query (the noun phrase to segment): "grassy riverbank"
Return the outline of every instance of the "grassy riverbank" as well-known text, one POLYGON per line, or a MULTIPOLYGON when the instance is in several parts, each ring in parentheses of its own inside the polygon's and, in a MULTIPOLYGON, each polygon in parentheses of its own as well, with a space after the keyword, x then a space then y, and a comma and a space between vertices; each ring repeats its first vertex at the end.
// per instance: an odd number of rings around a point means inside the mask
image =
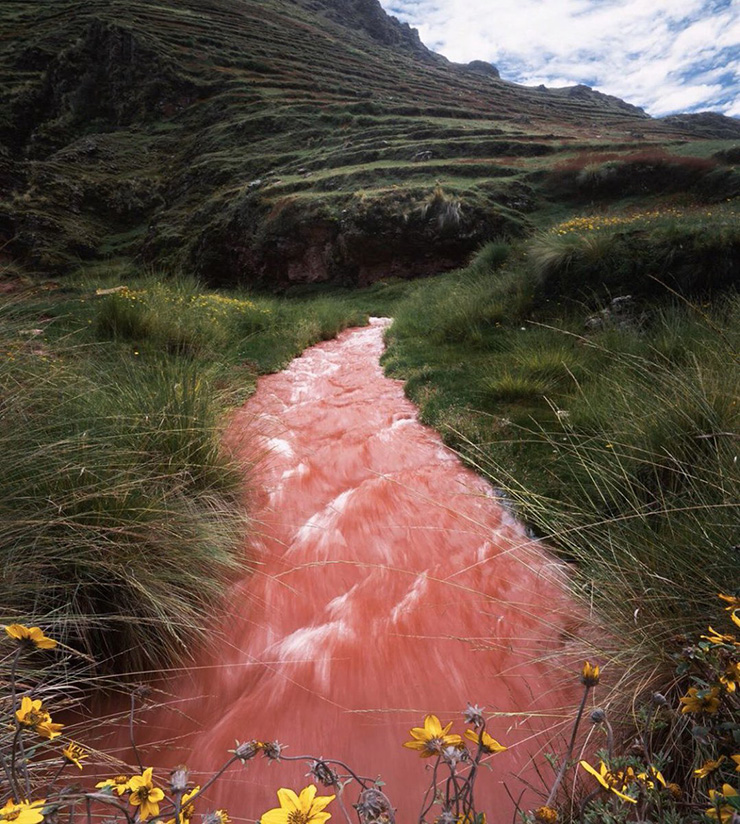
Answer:
POLYGON ((467 268, 418 285, 398 306, 384 363, 389 374, 407 380, 407 391, 429 423, 475 467, 505 489, 519 513, 574 563, 574 588, 608 631, 596 652, 620 665, 627 691, 670 688, 676 655, 687 640, 721 620, 722 606, 716 593, 731 588, 737 572, 738 477, 737 468, 740 303, 730 284, 740 248, 737 215, 730 207, 568 219, 519 245, 489 244, 467 268))
POLYGON ((211 612, 223 595, 225 581, 245 567, 244 542, 249 530, 245 470, 222 446, 221 434, 228 411, 252 393, 258 374, 279 369, 311 343, 334 336, 342 327, 363 322, 363 314, 340 301, 311 298, 290 301, 205 290, 192 281, 142 274, 129 267, 105 267, 63 284, 14 281, 0 304, 0 388, 2 407, 0 490, 0 551, 4 585, 3 622, 41 623, 59 639, 95 657, 100 672, 137 672, 163 666, 182 658, 190 642, 207 632, 211 612))

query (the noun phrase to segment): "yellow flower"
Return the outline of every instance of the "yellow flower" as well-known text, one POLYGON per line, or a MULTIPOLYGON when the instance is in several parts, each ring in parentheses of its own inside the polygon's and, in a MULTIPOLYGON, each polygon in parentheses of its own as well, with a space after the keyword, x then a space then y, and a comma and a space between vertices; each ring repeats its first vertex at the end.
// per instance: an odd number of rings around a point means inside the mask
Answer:
POLYGON ((719 633, 710 626, 708 628, 710 635, 705 635, 699 636, 703 639, 709 641, 713 644, 717 645, 726 644, 732 644, 736 641, 733 635, 719 633))
POLYGON ((625 774, 621 772, 613 772, 609 770, 605 763, 601 761, 598 773, 588 762, 581 760, 580 764, 586 771, 593 775, 602 786, 622 799, 631 803, 636 803, 636 799, 631 798, 622 791, 626 788, 625 774))
POLYGON ((535 821, 540 822, 543 824, 557 824, 558 818, 558 814, 556 810, 549 806, 543 806, 534 811, 535 821))
POLYGON ((128 788, 131 792, 129 800, 131 805, 140 807, 139 812, 139 816, 142 821, 146 820, 150 817, 159 815, 159 803, 164 797, 164 792, 160 789, 153 786, 152 779, 152 772, 153 768, 146 768, 141 775, 133 776, 128 783, 128 788))
POLYGON ((694 775, 700 778, 705 778, 718 768, 725 760, 725 756, 721 756, 716 760, 708 760, 700 767, 694 771, 694 775))
POLYGON ((726 690, 729 692, 735 692, 740 681, 740 663, 736 662, 730 662, 727 666, 724 674, 719 677, 720 683, 725 686, 726 690))
POLYGON ((0 821, 5 822, 13 822, 16 824, 37 824, 43 820, 43 814, 41 811, 45 804, 45 800, 31 802, 27 801, 17 802, 10 798, 0 810, 0 821))
POLYGON ((216 824, 231 824, 231 820, 228 813, 225 809, 217 809, 213 814, 214 819, 216 824))
POLYGON ((731 758, 736 764, 736 772, 740 772, 740 753, 739 755, 735 755, 731 756, 731 758))
MULTIPOLYGON (((188 803, 192 797, 196 795, 200 790, 200 786, 196 786, 193 790, 188 793, 184 794, 181 800, 180 813, 178 820, 178 824, 189 824, 195 812, 195 805, 191 803, 188 803)), ((166 824, 175 824, 175 818, 174 818, 164 823, 166 824)))
POLYGON ((582 668, 581 676, 581 680, 584 685, 588 687, 596 686, 599 682, 600 672, 600 667, 597 665, 591 665, 589 661, 585 661, 582 668))
POLYGON ((71 742, 63 749, 62 754, 66 761, 76 766, 81 770, 83 769, 82 760, 88 757, 88 754, 86 750, 73 742, 71 742))
POLYGON ((508 748, 502 745, 486 732, 484 731, 479 735, 473 730, 465 730, 465 737, 479 745, 484 752, 493 754, 505 751, 508 748))
POLYGON ((44 808, 45 800, 33 802, 16 802, 10 798, 0 810, 0 822, 13 822, 13 824, 38 824, 42 821, 44 816, 40 808, 44 808))
POLYGON ((728 824, 733 820, 735 813, 735 809, 732 805, 722 803, 724 800, 738 796, 738 792, 729 784, 724 784, 721 792, 714 790, 709 791, 710 800, 713 806, 704 813, 709 817, 717 820, 723 824, 728 824))
POLYGON ((712 714, 716 712, 720 703, 719 694, 719 690, 716 686, 710 690, 693 687, 688 689, 688 694, 680 698, 680 702, 685 705, 681 709, 682 713, 692 712, 693 713, 703 713, 712 714))
POLYGON ((269 810, 261 816, 260 824, 321 824, 330 818, 331 814, 324 811, 325 807, 334 799, 335 795, 316 797, 317 787, 312 784, 300 791, 300 797, 291 789, 282 788, 277 791, 280 807, 269 810))
POLYGON ((123 775, 119 775, 113 778, 105 780, 96 784, 96 788, 104 789, 111 788, 115 790, 119 796, 128 791, 129 789, 129 778, 123 775))
POLYGON ((54 649, 57 645, 57 641, 44 635, 43 631, 38 627, 29 627, 19 624, 4 625, 6 634, 21 644, 40 649, 54 649))
POLYGON ((52 722, 50 714, 42 709, 42 702, 40 699, 34 700, 27 696, 23 696, 21 702, 21 707, 16 712, 16 716, 18 723, 22 726, 31 728, 42 737, 50 740, 60 735, 60 732, 64 725, 52 722))
POLYGON ((405 742, 402 746, 420 751, 420 757, 424 758, 440 754, 446 746, 458 746, 462 744, 462 738, 456 734, 448 734, 453 722, 449 722, 443 729, 437 715, 430 714, 424 718, 424 728, 416 727, 411 729, 410 734, 414 740, 405 742))
POLYGON ((735 596, 731 596, 720 593, 718 593, 718 597, 726 602, 728 606, 724 608, 728 611, 733 611, 740 608, 740 597, 735 596))
POLYGON ((642 782, 647 789, 651 790, 655 788, 656 782, 660 784, 665 788, 667 785, 665 780, 661 772, 650 766, 646 772, 638 773, 635 778, 642 782))

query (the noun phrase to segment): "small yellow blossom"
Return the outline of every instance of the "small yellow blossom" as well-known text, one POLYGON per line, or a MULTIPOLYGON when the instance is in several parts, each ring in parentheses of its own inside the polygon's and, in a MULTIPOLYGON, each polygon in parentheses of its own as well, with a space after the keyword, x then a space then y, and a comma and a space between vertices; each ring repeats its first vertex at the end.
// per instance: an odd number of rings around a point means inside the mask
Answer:
POLYGON ((715 645, 730 644, 735 644, 735 637, 732 635, 719 633, 710 626, 708 628, 710 635, 705 635, 699 636, 703 639, 706 640, 715 645))
POLYGON ((505 751, 507 747, 502 745, 486 732, 482 731, 480 735, 473 730, 465 730, 465 737, 481 746, 482 751, 491 754, 493 754, 505 751))
POLYGON ((317 787, 312 784, 302 790, 298 796, 292 789, 281 788, 277 792, 280 807, 271 809, 262 815, 260 819, 260 824, 322 824, 330 818, 331 814, 324 811, 326 806, 334 799, 336 795, 324 796, 316 796, 317 787))
POLYGON ((558 814, 556 810, 549 806, 543 806, 534 811, 535 821, 540 822, 543 824, 557 824, 558 820, 558 814))
POLYGON ((44 635, 43 631, 38 627, 29 627, 19 624, 4 625, 5 632, 8 636, 13 639, 24 645, 40 649, 54 649, 57 645, 57 641, 44 635))
POLYGON ((719 680, 728 692, 735 692, 740 681, 740 663, 736 662, 730 662, 727 666, 723 675, 720 675, 719 680))
POLYGON ((425 717, 423 728, 419 727, 410 729, 410 734, 414 740, 405 742, 402 746, 420 751, 420 757, 424 758, 440 754, 446 746, 458 746, 462 744, 462 738, 456 734, 448 734, 453 722, 450 722, 443 728, 437 716, 430 714, 425 717))
POLYGON ((580 764, 586 771, 593 775, 602 786, 622 799, 631 803, 636 803, 636 800, 624 794, 627 783, 627 776, 621 771, 613 772, 609 770, 605 763, 601 760, 598 773, 588 762, 581 760, 580 764))
POLYGON ((96 784, 96 788, 103 789, 112 788, 120 796, 129 790, 129 778, 124 775, 118 775, 113 778, 102 781, 96 784))
POLYGON ((74 742, 71 742, 63 749, 62 754, 66 761, 76 766, 81 770, 83 769, 82 760, 88 758, 88 752, 74 742))
POLYGON ((735 813, 735 807, 731 805, 722 803, 726 800, 738 796, 738 792, 729 784, 723 784, 722 791, 710 790, 709 793, 710 800, 713 806, 704 813, 711 818, 717 820, 723 824, 728 824, 733 820, 735 813))
POLYGON ((740 597, 727 595, 718 592, 718 597, 723 600, 729 605, 724 608, 728 611, 733 611, 740 608, 740 597))
POLYGON ((13 822, 13 824, 39 824, 43 819, 43 814, 41 810, 44 806, 45 800, 31 802, 27 801, 17 802, 10 798, 0 810, 0 822, 13 822))
POLYGON ((740 773, 740 754, 736 755, 731 756, 731 758, 736 764, 736 771, 740 773))
POLYGON ((687 695, 680 698, 680 702, 685 706, 681 707, 681 713, 704 713, 711 714, 716 713, 720 705, 719 690, 716 686, 710 689, 701 689, 693 687, 688 690, 687 695))
MULTIPOLYGON (((191 798, 200 792, 200 786, 196 786, 193 790, 188 793, 184 794, 181 800, 180 813, 177 824, 189 824, 195 813, 195 806, 193 803, 189 803, 191 798)), ((176 820, 174 818, 164 823, 166 824, 175 824, 176 820)))
POLYGON ((140 820, 144 821, 151 817, 159 815, 159 803, 164 797, 164 792, 159 788, 153 786, 152 772, 153 768, 146 768, 141 775, 133 776, 128 783, 128 788, 131 792, 129 803, 134 806, 139 806, 139 814, 140 820))
POLYGON ((581 675, 581 681, 585 686, 590 687, 596 686, 599 682, 600 674, 600 667, 597 665, 591 665, 590 661, 585 661, 582 668, 581 675))
POLYGON ((42 702, 40 699, 34 700, 27 696, 23 696, 21 702, 21 707, 16 712, 16 719, 21 726, 33 729, 37 734, 46 739, 51 740, 61 734, 60 732, 64 725, 52 722, 50 714, 42 709, 42 702))
POLYGON ((231 824, 231 820, 226 809, 217 809, 213 815, 215 820, 215 824, 231 824))
POLYGON ((667 785, 662 773, 653 767, 649 767, 646 772, 638 773, 635 777, 649 790, 655 789, 657 783, 665 788, 667 785))
POLYGON ((699 778, 705 778, 717 769, 725 760, 725 756, 721 756, 715 760, 708 760, 700 767, 694 771, 694 775, 699 778))

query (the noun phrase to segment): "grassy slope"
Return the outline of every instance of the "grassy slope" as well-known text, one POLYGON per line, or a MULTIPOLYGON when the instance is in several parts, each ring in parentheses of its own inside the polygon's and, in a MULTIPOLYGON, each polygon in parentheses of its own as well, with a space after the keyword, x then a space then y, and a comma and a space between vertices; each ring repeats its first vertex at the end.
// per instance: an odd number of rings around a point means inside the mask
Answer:
POLYGON ((643 148, 672 146, 688 154, 705 151, 690 127, 659 122, 604 96, 529 89, 470 72, 405 47, 380 44, 351 20, 344 26, 288 0, 142 3, 134 0, 33 2, 20 1, 0 11, 9 33, 0 53, 3 88, 0 170, 7 185, 4 203, 0 205, 0 232, 13 239, 8 248, 42 270, 76 265, 77 260, 140 252, 161 264, 178 265, 223 284, 246 280, 285 284, 293 280, 371 281, 388 274, 428 274, 460 263, 477 245, 498 233, 519 234, 537 219, 537 210, 548 205, 548 191, 542 188, 550 170, 584 152, 608 151, 617 156, 643 148))

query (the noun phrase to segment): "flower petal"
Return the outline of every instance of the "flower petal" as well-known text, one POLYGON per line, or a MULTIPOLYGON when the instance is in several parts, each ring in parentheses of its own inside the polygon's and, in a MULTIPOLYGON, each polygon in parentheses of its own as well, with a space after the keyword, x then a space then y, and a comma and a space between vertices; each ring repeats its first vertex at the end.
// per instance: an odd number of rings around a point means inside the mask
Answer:
POLYGON ((289 811, 283 807, 279 807, 270 810, 263 814, 260 819, 261 824, 288 824, 289 811))
POLYGON ((291 811, 300 811, 301 808, 298 796, 292 789, 284 788, 280 788, 277 792, 278 799, 282 808, 291 811))

